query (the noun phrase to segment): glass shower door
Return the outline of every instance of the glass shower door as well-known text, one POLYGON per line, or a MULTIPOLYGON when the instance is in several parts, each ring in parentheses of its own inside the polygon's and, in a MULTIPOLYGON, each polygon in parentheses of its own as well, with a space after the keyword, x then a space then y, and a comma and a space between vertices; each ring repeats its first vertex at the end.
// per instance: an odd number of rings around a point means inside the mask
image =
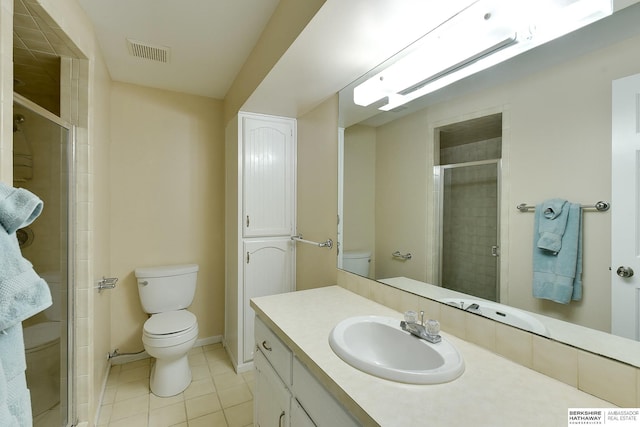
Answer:
POLYGON ((32 263, 35 271, 48 283, 52 297, 53 305, 23 322, 25 349, 27 386, 30 390, 33 422, 34 427, 65 426, 70 425, 72 377, 71 365, 73 329, 70 324, 72 318, 69 314, 71 305, 69 301, 73 294, 71 271, 70 216, 72 161, 73 157, 72 128, 61 119, 29 101, 14 94, 14 131, 13 135, 14 159, 14 187, 26 188, 44 201, 43 211, 32 224, 16 232, 22 255, 32 263))
POLYGON ((440 166, 441 197, 440 228, 440 282, 442 287, 494 301, 499 301, 499 279, 498 275, 499 237, 499 160, 486 161, 440 166))

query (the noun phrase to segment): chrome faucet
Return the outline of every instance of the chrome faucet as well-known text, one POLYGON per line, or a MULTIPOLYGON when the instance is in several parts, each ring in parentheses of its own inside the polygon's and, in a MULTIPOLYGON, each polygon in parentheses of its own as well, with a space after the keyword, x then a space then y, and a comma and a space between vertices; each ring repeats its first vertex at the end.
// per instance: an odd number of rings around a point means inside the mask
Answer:
POLYGON ((409 311, 405 313, 405 320, 400 322, 400 325, 402 329, 421 339, 423 339, 431 343, 439 343, 442 339, 440 335, 439 336, 440 326, 438 320, 429 319, 425 325, 424 316, 424 311, 420 311, 420 323, 417 322, 417 314, 413 311, 409 311))
POLYGON ((477 311, 481 308, 480 307, 477 303, 473 303, 464 309, 466 311, 477 311))

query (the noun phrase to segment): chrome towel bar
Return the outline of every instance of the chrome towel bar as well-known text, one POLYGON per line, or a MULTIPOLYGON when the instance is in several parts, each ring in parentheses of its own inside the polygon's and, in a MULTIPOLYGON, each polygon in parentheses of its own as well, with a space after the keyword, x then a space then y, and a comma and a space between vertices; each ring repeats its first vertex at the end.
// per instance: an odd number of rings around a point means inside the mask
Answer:
POLYGON ((320 247, 325 247, 331 250, 333 246, 333 240, 329 239, 323 242, 316 242, 308 240, 303 239, 303 238, 302 234, 299 234, 295 236, 291 236, 291 240, 292 240, 303 243, 309 244, 320 247))
MULTIPOLYGON (((598 201, 597 203, 590 205, 580 205, 584 209, 596 209, 597 211, 604 212, 610 209, 610 203, 602 201, 598 201)), ((535 206, 528 205, 525 203, 517 205, 517 209, 522 212, 527 212, 530 210, 535 210, 535 206)))

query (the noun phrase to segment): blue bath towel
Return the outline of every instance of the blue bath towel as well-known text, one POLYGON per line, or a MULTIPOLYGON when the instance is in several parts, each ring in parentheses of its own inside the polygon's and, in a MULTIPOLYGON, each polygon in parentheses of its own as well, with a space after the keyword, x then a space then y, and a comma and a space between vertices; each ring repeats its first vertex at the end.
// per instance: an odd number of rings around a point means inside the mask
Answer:
MULTIPOLYGON (((544 214, 544 204, 536 206, 534 221, 533 274, 533 297, 547 299, 560 303, 567 304, 572 300, 576 301, 582 299, 582 210, 580 205, 566 202, 561 211, 566 211, 566 223, 559 243, 560 249, 556 252, 557 244, 551 245, 552 249, 541 248, 539 244, 541 234, 539 225, 544 214)), ((562 219, 562 213, 555 219, 562 219)), ((548 239, 552 242, 555 239, 548 239)))
POLYGON ((0 325, 0 331, 24 320, 43 310, 52 304, 49 288, 45 281, 36 274, 30 262, 22 257, 15 231, 20 228, 32 223, 42 211, 42 201, 36 196, 24 189, 15 189, 0 183, 0 325))
POLYGON ((24 345, 21 322, 46 308, 52 304, 51 294, 45 281, 36 274, 30 262, 22 257, 15 231, 20 228, 30 224, 38 217, 42 210, 42 201, 36 196, 26 190, 13 188, 0 183, 0 365, 1 369, 0 382, 0 426, 28 426, 32 424, 30 398, 26 383, 24 356, 24 345))
MULTIPOLYGON (((9 382, 2 380, 0 383, 0 425, 5 426, 17 427, 20 426, 16 417, 14 414, 12 414, 9 408, 9 382)), ((5 378, 2 362, 0 360, 0 378, 5 378)))
POLYGON ((559 252, 562 246, 562 239, 566 228, 569 211, 569 203, 563 199, 551 199, 543 202, 540 208, 541 212, 538 218, 537 223, 539 237, 537 243, 538 247, 555 253, 559 252))

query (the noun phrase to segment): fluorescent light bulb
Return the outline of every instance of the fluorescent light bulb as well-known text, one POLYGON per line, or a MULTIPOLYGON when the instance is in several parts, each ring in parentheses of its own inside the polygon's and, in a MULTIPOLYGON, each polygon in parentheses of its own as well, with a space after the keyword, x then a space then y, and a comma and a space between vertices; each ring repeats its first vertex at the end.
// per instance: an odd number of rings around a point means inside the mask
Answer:
POLYGON ((499 9, 498 5, 506 3, 506 1, 494 1, 479 1, 464 10, 426 36, 413 47, 413 51, 354 89, 354 102, 359 105, 366 106, 391 95, 406 93, 430 80, 438 77, 516 41, 516 32, 507 15, 503 12, 506 8, 499 9))
POLYGON ((566 0, 536 0, 514 1, 503 0, 485 1, 481 0, 468 7, 419 41, 410 53, 354 89, 354 102, 364 107, 386 98, 388 103, 379 109, 387 111, 508 59, 534 47, 561 36, 611 14, 612 10, 611 0, 578 0, 566 6, 566 0))

